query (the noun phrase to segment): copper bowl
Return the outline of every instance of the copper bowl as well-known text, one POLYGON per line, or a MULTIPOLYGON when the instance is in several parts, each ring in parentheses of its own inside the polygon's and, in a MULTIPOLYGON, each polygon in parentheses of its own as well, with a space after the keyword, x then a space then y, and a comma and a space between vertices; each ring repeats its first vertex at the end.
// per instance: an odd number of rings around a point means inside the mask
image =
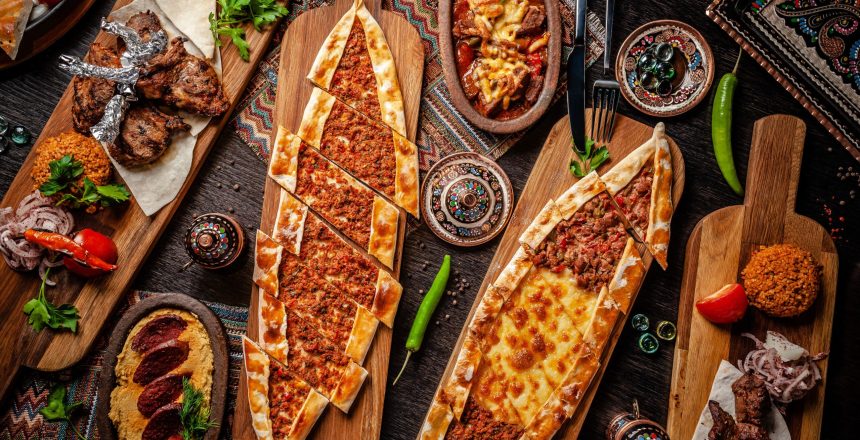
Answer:
POLYGON ((441 0, 439 4, 440 40, 443 70, 451 99, 457 111, 473 124, 483 130, 493 133, 506 134, 521 131, 532 125, 545 113, 552 101, 557 86, 562 56, 561 51, 561 41, 562 33, 561 20, 558 8, 557 0, 544 0, 547 19, 547 29, 550 34, 550 40, 548 46, 548 64, 543 89, 534 105, 527 111, 518 117, 504 121, 486 117, 479 113, 472 105, 464 93, 457 69, 455 53, 455 41, 452 33, 454 0, 441 0))

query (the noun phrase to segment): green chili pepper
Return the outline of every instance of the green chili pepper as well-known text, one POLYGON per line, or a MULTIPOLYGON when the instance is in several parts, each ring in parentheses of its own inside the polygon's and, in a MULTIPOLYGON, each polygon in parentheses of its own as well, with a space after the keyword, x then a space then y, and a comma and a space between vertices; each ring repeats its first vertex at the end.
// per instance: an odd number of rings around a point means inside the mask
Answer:
POLYGON ((737 82, 736 72, 743 52, 741 50, 733 71, 724 75, 721 79, 717 89, 712 110, 712 140, 716 159, 724 178, 735 193, 741 196, 745 193, 737 175, 732 153, 731 131, 732 123, 732 107, 733 97, 737 82))
POLYGON ((428 324, 444 293, 449 276, 451 259, 450 255, 445 255, 441 266, 430 288, 421 303, 415 317, 405 345, 407 352, 407 356, 400 371, 391 386, 395 385, 402 374, 412 353, 416 352, 420 349, 428 324))

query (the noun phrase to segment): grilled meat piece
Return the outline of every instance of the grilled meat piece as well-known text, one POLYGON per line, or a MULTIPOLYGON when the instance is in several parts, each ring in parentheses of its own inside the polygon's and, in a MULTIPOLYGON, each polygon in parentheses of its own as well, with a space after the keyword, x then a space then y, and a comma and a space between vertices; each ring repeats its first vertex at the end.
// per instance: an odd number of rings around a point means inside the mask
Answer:
POLYGON ((747 373, 732 384, 732 390, 735 397, 735 415, 738 423, 749 423, 757 426, 761 426, 770 407, 771 403, 765 383, 762 379, 752 374, 747 373))
POLYGON ((747 423, 738 423, 736 426, 736 440, 769 440, 769 434, 765 429, 760 426, 747 423))
POLYGON ((731 415, 721 408, 720 404, 716 401, 710 400, 708 403, 708 408, 711 414, 713 421, 713 425, 708 434, 708 440, 735 440, 737 435, 737 430, 735 422, 731 415))
POLYGON ((520 29, 517 32, 517 36, 523 36, 535 34, 541 32, 543 24, 546 18, 546 14, 543 6, 529 6, 528 10, 523 18, 520 29))
MULTIPOLYGON (((115 82, 107 79, 91 77, 75 77, 72 83, 74 95, 72 113, 74 129, 79 132, 88 135, 91 127, 99 122, 103 116, 106 105, 116 92, 115 82)), ((85 62, 106 67, 121 67, 119 56, 115 49, 99 43, 93 43, 84 59, 85 62)))
MULTIPOLYGON (((184 46, 184 39, 178 37, 171 40, 164 51, 150 59, 145 66, 141 68, 141 74, 136 86, 137 90, 146 98, 196 114, 208 116, 219 116, 227 111, 229 104, 224 95, 221 83, 214 68, 206 61, 187 52, 184 46)), ((155 14, 148 11, 131 16, 126 25, 136 31, 147 42, 151 34, 162 29, 161 23, 155 14)))
POLYGON ((182 121, 181 117, 166 115, 150 104, 136 104, 127 111, 120 130, 119 138, 109 146, 109 153, 116 161, 125 166, 132 166, 148 164, 158 159, 170 145, 172 136, 176 132, 189 130, 190 126, 182 121))
POLYGON ((146 11, 134 15, 127 20, 126 26, 136 31, 143 41, 146 42, 150 40, 150 35, 163 29, 160 20, 156 14, 150 11, 146 11))

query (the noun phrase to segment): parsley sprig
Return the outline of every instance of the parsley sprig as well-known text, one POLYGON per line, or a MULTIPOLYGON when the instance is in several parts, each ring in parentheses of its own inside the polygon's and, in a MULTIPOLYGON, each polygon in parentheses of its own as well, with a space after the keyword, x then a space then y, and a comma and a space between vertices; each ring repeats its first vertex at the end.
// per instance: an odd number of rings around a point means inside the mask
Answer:
POLYGON ((87 177, 83 178, 82 185, 77 182, 84 171, 82 163, 74 159, 73 155, 65 155, 59 159, 49 162, 49 168, 51 175, 48 180, 39 187, 39 191, 45 196, 61 195, 58 204, 65 204, 73 208, 78 208, 98 204, 102 206, 108 206, 121 203, 130 198, 130 193, 124 185, 120 184, 97 185, 87 177))
POLYGON ((61 384, 54 387, 51 391, 48 398, 48 404, 38 412, 51 422, 64 421, 71 427, 77 438, 82 440, 86 440, 71 420, 73 413, 82 406, 82 402, 74 402, 69 404, 65 404, 65 399, 67 391, 64 385, 61 384))
POLYGON ((200 440, 210 428, 218 425, 214 421, 210 420, 210 409, 208 405, 205 401, 203 393, 192 385, 187 378, 183 378, 183 389, 182 406, 180 410, 180 418, 182 426, 182 436, 183 440, 200 440))
POLYGON ((583 177, 609 159, 609 152, 605 145, 594 149, 595 141, 587 136, 584 150, 579 149, 573 144, 573 149, 577 157, 571 159, 570 166, 570 171, 577 177, 583 177))
POLYGON ((220 8, 218 13, 211 13, 209 17, 210 28, 215 38, 216 45, 221 46, 220 36, 229 36, 232 42, 237 48, 242 59, 248 62, 249 58, 249 44, 245 38, 245 30, 240 26, 244 23, 251 22, 257 31, 261 31, 263 27, 275 22, 280 18, 288 14, 288 9, 274 0, 216 0, 220 8))
POLYGON ((63 304, 58 307, 54 305, 46 299, 45 292, 46 283, 50 270, 48 268, 42 281, 37 297, 27 302, 23 308, 23 312, 29 317, 28 323, 36 332, 40 332, 43 328, 47 327, 55 330, 66 329, 76 333, 78 322, 80 318, 78 310, 74 305, 68 304, 63 304))

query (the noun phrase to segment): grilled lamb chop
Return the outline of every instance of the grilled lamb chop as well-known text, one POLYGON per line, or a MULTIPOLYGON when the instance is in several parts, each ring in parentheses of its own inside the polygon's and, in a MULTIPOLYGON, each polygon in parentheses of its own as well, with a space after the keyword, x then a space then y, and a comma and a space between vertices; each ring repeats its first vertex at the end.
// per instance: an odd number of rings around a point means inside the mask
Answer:
MULTIPOLYGON (((146 98, 196 114, 208 116, 219 116, 226 112, 229 105, 224 95, 222 87, 215 70, 208 62, 187 52, 182 38, 177 37, 171 40, 165 50, 151 58, 141 70, 141 74, 135 88, 146 98)), ((130 17, 126 25, 136 31, 144 41, 149 41, 150 34, 163 29, 157 15, 151 12, 143 12, 130 17)))
MULTIPOLYGON (((116 92, 115 87, 115 82, 107 79, 92 77, 75 77, 72 83, 74 95, 72 111, 73 122, 75 130, 84 134, 88 134, 91 127, 99 122, 103 116, 106 105, 116 92)), ((119 56, 113 48, 97 43, 92 43, 89 52, 85 57, 84 62, 106 67, 121 67, 119 56)))
POLYGON ((170 145, 172 135, 176 132, 189 130, 190 126, 182 121, 181 117, 166 115, 150 104, 134 104, 126 113, 120 131, 118 139, 109 146, 109 153, 116 161, 125 166, 134 166, 148 164, 158 159, 170 145))
POLYGON ((735 422, 731 415, 721 408, 720 404, 716 401, 710 400, 708 403, 708 408, 711 414, 713 421, 713 425, 708 434, 708 440, 736 440, 737 430, 735 422))

